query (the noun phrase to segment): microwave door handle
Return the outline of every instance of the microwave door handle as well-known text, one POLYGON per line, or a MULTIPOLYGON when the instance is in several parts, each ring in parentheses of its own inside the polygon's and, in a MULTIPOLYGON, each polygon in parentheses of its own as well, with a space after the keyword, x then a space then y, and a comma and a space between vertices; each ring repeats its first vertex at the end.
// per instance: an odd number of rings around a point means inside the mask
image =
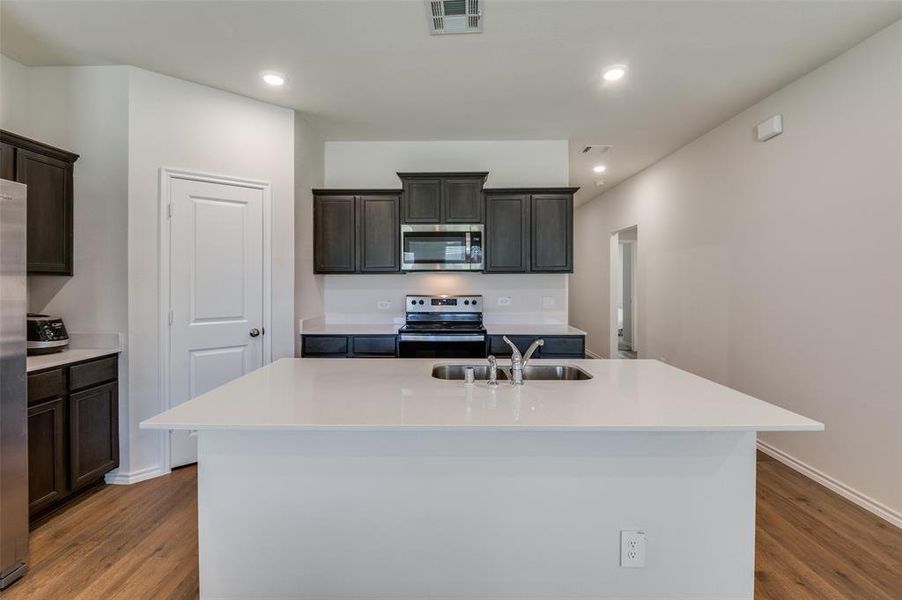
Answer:
POLYGON ((471 245, 471 232, 466 232, 465 237, 465 243, 466 247, 465 250, 465 263, 469 263, 472 262, 471 245))

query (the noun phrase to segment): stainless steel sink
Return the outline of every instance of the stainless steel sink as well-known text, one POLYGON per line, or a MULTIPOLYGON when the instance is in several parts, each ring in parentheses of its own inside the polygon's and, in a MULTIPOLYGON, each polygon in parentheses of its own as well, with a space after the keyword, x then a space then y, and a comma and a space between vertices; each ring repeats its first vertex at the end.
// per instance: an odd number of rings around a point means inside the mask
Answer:
MULTIPOLYGON (((523 371, 525 381, 575 381, 592 379, 592 375, 579 367, 566 365, 539 364, 541 365, 527 365, 523 371)), ((434 365, 432 373, 433 378, 445 380, 465 380, 465 370, 469 367, 473 368, 476 381, 487 381, 489 369, 487 365, 434 365)), ((508 380, 509 367, 498 367, 498 381, 508 380)))
POLYGON ((566 365, 551 365, 542 364, 538 365, 527 365, 523 370, 523 377, 525 381, 533 380, 546 381, 567 381, 588 380, 593 378, 593 376, 579 367, 566 365))
MULTIPOLYGON (((473 368, 474 374, 476 380, 488 380, 489 367, 486 365, 434 365, 432 373, 433 378, 448 380, 465 380, 465 370, 468 368, 473 368)), ((506 380, 507 376, 503 370, 498 368, 498 380, 506 380)))

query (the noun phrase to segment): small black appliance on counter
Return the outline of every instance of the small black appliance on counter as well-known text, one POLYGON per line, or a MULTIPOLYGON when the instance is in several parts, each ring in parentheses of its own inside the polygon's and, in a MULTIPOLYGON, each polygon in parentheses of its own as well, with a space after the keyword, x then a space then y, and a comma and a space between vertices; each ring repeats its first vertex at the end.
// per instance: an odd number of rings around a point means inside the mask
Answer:
POLYGON ((60 317, 41 314, 27 313, 27 355, 48 354, 65 350, 69 344, 69 337, 63 321, 60 317))

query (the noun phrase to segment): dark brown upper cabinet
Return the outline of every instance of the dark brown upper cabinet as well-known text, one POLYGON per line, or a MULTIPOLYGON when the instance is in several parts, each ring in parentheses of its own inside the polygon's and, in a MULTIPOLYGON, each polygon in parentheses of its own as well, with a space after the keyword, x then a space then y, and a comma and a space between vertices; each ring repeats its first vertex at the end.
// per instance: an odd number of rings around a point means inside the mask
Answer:
POLYGON ((577 188, 510 188, 510 189, 485 189, 485 273, 520 273, 573 272, 573 195, 577 188))
POLYGON ((483 223, 483 202, 482 189, 488 172, 468 172, 466 173, 397 173, 402 181, 402 222, 407 223, 483 223))
POLYGON ((400 199, 398 195, 363 195, 357 197, 358 225, 357 237, 359 246, 358 269, 360 273, 395 272, 400 271, 400 230, 399 209, 400 199))
POLYGON ((487 193, 485 195, 485 240, 484 271, 488 273, 520 273, 529 271, 529 195, 521 193, 487 193))
POLYGON ((331 196, 315 195, 314 200, 314 270, 318 273, 353 273, 356 269, 356 197, 352 195, 341 195, 331 196))
POLYGON ((0 131, 0 176, 27 185, 27 270, 29 274, 73 275, 73 184, 74 164, 79 155, 5 131, 0 131))
POLYGON ((400 271, 400 192, 396 190, 320 190, 314 190, 314 272, 325 274, 372 273, 396 273, 400 271))
POLYGON ((531 225, 530 246, 530 272, 573 272, 573 193, 568 193, 531 194, 530 215, 531 225))

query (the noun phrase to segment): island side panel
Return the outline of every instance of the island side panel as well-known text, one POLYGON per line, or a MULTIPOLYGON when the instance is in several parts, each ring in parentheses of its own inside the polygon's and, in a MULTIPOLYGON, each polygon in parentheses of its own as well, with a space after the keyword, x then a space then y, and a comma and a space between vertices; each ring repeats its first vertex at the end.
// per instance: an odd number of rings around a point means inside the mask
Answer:
POLYGON ((199 516, 201 597, 206 598, 471 598, 752 598, 754 581, 755 432, 680 433, 325 431, 291 432, 200 431, 199 436, 199 516), (621 529, 640 529, 647 534, 647 564, 639 570, 619 567, 621 529))

